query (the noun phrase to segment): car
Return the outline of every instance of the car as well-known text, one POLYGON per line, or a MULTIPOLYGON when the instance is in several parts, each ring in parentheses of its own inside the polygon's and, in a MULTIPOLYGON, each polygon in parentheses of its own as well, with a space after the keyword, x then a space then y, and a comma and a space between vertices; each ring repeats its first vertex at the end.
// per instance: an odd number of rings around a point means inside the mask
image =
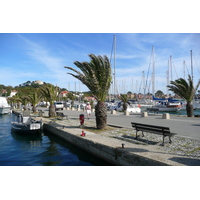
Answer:
POLYGON ((55 109, 58 110, 63 110, 64 108, 64 104, 61 102, 54 102, 55 109))

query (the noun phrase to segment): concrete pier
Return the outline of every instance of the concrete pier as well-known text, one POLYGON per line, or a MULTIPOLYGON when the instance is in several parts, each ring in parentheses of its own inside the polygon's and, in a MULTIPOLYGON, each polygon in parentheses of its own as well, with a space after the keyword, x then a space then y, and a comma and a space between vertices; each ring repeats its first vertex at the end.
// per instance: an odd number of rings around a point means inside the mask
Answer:
MULTIPOLYGON (((86 151, 115 165, 132 166, 159 166, 164 165, 177 166, 181 166, 200 165, 200 161, 199 157, 191 158, 187 158, 182 155, 170 153, 167 153, 165 148, 158 145, 151 145, 143 143, 138 142, 138 140, 127 140, 122 137, 118 137, 105 134, 91 132, 84 129, 79 128, 79 120, 75 125, 70 123, 70 119, 72 120, 79 119, 79 115, 85 113, 82 111, 75 111, 67 110, 63 112, 69 116, 69 120, 59 120, 55 119, 43 118, 44 129, 51 133, 76 146, 86 151), (85 130, 86 136, 81 136, 82 130, 85 130)), ((117 127, 125 128, 127 127, 131 128, 131 121, 153 124, 157 125, 164 125, 170 127, 173 132, 177 133, 181 141, 185 134, 187 134, 186 137, 192 136, 194 139, 198 139, 199 125, 199 119, 194 118, 176 117, 172 116, 170 120, 162 120, 162 115, 150 115, 147 117, 141 117, 141 114, 131 115, 127 116, 122 113, 117 113, 116 115, 108 114, 108 124, 117 127)), ((95 116, 91 114, 91 118, 87 121, 85 120, 86 123, 91 122, 95 122, 95 116)), ((172 144, 166 144, 166 145, 173 145, 173 137, 172 139, 172 144)), ((166 143, 168 142, 167 139, 166 137, 166 143)), ((179 140, 178 138, 175 140, 179 140)))
POLYGON ((167 163, 161 159, 156 159, 149 155, 153 155, 150 150, 138 148, 139 146, 129 143, 122 141, 118 139, 111 138, 102 136, 91 132, 85 131, 86 136, 81 136, 82 129, 76 128, 70 128, 65 126, 58 123, 44 123, 44 129, 53 134, 74 145, 102 159, 115 165, 122 166, 163 166, 170 165, 173 163, 167 163), (141 151, 141 156, 140 154, 141 151))
MULTIPOLYGON (((163 146, 145 144, 135 140, 128 141, 118 137, 113 136, 113 137, 99 133, 95 133, 84 129, 79 128, 77 125, 75 126, 68 124, 67 120, 58 120, 51 122, 47 117, 44 121, 44 129, 53 134, 74 145, 81 149, 82 149, 106 161, 118 166, 181 166, 200 165, 200 159, 195 158, 194 160, 189 158, 188 162, 183 162, 183 156, 181 155, 171 153, 167 153, 163 146), (81 136, 83 129, 85 133, 85 136, 81 136)), ((166 145, 172 145, 168 143, 167 138, 166 140, 166 145)))

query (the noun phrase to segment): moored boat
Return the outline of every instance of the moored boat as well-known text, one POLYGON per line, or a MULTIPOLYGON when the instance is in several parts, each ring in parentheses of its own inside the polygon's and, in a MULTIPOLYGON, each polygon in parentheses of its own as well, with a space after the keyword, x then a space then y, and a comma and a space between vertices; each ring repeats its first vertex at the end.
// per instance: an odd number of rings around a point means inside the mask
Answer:
POLYGON ((23 115, 23 113, 18 113, 18 114, 14 116, 14 120, 11 123, 11 127, 13 131, 14 129, 14 131, 27 134, 40 132, 40 131, 42 128, 42 120, 39 120, 39 121, 32 118, 31 116, 23 115))
POLYGON ((7 114, 11 112, 11 108, 7 101, 8 100, 4 97, 0 97, 0 114, 7 114))
POLYGON ((155 101, 159 101, 151 108, 156 109, 161 112, 175 112, 179 111, 182 107, 182 104, 177 100, 169 99, 171 98, 165 99, 161 99, 153 97, 154 102, 155 101))

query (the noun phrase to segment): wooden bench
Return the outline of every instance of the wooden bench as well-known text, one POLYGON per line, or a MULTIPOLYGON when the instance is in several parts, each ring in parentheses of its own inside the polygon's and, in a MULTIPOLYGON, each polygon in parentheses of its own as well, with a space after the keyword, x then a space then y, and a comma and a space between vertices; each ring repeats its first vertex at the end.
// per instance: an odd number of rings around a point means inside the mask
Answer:
POLYGON ((47 116, 45 117, 49 116, 49 111, 47 110, 38 110, 38 113, 40 117, 47 116))
POLYGON ((68 115, 66 115, 62 112, 56 112, 57 116, 58 119, 62 119, 62 121, 65 117, 68 121, 68 115))
POLYGON ((136 132, 136 140, 138 136, 137 133, 138 131, 142 131, 142 135, 144 138, 144 136, 143 132, 147 132, 156 134, 163 135, 163 141, 162 145, 164 146, 164 140, 167 135, 169 138, 169 143, 172 143, 171 138, 171 136, 175 135, 175 133, 171 133, 170 130, 170 128, 168 127, 159 126, 144 124, 139 123, 131 122, 133 128, 135 128, 136 132))

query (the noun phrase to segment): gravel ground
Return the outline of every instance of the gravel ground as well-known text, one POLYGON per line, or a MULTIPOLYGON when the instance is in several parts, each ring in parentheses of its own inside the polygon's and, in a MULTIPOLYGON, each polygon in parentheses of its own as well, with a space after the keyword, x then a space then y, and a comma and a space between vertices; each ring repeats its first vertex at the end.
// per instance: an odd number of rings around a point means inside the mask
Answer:
MULTIPOLYGON (((136 140, 135 137, 135 130, 130 128, 118 128, 114 127, 116 128, 108 128, 108 130, 104 131, 93 131, 104 136, 115 138, 128 142, 143 145, 144 149, 146 145, 150 145, 154 146, 157 150, 163 150, 167 153, 175 155, 184 156, 185 156, 189 158, 193 158, 200 159, 200 140, 196 140, 177 136, 174 136, 170 139, 172 139, 172 144, 168 143, 168 137, 165 138, 165 146, 162 146, 162 137, 163 136, 150 133, 144 133, 144 137, 143 138, 141 134, 136 140)), ((59 123, 62 123, 63 125, 79 127, 80 123, 79 120, 74 119, 70 119, 68 120, 62 120, 64 121, 59 120, 59 123)), ((85 120, 85 125, 84 129, 91 128, 91 127, 95 128, 95 122, 93 121, 87 120, 86 122, 85 120)), ((88 131, 92 131, 91 129, 88 131)))

